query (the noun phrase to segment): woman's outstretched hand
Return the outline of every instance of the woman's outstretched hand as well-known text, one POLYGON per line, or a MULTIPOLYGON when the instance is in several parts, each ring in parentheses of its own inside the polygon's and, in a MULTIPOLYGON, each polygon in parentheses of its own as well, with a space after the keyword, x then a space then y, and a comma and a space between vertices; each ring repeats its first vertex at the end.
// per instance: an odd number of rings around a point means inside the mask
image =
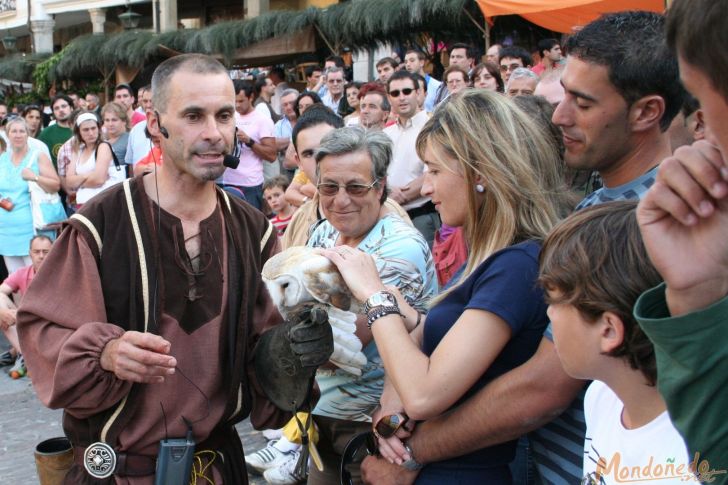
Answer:
POLYGON ((360 250, 346 246, 339 246, 329 249, 322 249, 317 252, 326 257, 336 265, 339 270, 349 289, 357 300, 364 302, 376 292, 386 290, 385 286, 382 282, 374 260, 372 256, 360 250))

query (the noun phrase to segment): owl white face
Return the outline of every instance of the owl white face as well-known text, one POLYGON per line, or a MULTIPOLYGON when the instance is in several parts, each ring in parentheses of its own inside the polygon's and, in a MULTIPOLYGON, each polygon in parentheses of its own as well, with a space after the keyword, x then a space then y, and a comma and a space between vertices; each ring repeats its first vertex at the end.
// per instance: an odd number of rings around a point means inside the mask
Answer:
POLYGON ((312 297, 305 289, 301 281, 293 275, 289 274, 281 274, 271 280, 263 278, 270 295, 274 303, 282 315, 285 317, 287 310, 305 301, 313 301, 312 297))

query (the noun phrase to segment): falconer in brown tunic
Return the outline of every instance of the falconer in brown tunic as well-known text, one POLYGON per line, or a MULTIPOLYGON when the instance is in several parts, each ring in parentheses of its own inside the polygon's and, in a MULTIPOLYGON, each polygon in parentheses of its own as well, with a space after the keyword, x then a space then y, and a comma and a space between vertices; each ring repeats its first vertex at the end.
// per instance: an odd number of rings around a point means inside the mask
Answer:
POLYGON ((149 117, 149 131, 161 137, 166 164, 158 172, 128 180, 96 196, 70 219, 25 298, 17 317, 19 334, 36 392, 46 406, 64 409, 64 430, 74 446, 76 463, 64 483, 106 483, 153 484, 160 439, 184 437, 191 428, 203 475, 216 483, 247 484, 242 446, 233 425, 249 415, 254 427, 279 427, 291 416, 273 405, 259 384, 251 361, 259 335, 282 321, 259 276, 264 262, 279 249, 275 232, 263 214, 241 200, 228 196, 214 185, 234 136, 234 90, 225 68, 208 56, 186 55, 168 59, 154 72, 153 93, 157 112, 149 117), (84 468, 84 454, 94 442, 111 448, 116 458, 112 476, 99 480, 84 468))

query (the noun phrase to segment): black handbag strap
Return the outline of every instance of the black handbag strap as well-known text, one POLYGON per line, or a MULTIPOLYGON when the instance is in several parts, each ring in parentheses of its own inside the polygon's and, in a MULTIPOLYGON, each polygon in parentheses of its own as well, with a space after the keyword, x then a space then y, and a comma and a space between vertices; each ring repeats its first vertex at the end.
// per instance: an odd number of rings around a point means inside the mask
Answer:
POLYGON ((114 164, 117 171, 120 171, 122 168, 120 163, 115 153, 111 144, 107 141, 102 141, 96 148, 95 153, 95 157, 97 156, 98 152, 98 148, 103 144, 104 144, 108 145, 111 152, 114 164))

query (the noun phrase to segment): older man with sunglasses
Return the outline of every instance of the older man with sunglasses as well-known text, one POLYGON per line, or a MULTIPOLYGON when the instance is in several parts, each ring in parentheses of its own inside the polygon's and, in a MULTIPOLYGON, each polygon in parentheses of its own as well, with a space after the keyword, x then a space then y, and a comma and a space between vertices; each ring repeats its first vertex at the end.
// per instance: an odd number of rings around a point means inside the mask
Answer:
MULTIPOLYGON (((308 242, 310 247, 333 248, 345 257, 361 250, 376 256, 381 277, 388 285, 397 287, 416 307, 425 308, 428 300, 438 290, 431 253, 423 237, 410 224, 394 213, 383 210, 387 195, 388 166, 392 157, 391 140, 384 133, 357 127, 333 129, 323 137, 315 154, 318 194, 325 221, 317 225, 308 242)), ((364 316, 360 314, 356 321, 356 334, 362 343, 367 362, 359 377, 341 369, 319 370, 316 379, 322 395, 313 412, 320 436, 318 447, 325 467, 324 472, 311 468, 308 484, 339 484, 339 464, 346 444, 355 434, 371 430, 372 425, 370 417, 378 403, 384 384, 383 364, 364 316)), ((386 305, 382 302, 368 301, 369 306, 386 305)), ((358 476, 358 464, 350 471, 358 476)))
POLYGON ((436 233, 440 226, 440 219, 430 198, 421 196, 420 192, 424 176, 424 165, 417 155, 415 148, 415 142, 420 131, 429 118, 425 111, 420 110, 417 99, 418 81, 414 74, 404 71, 398 71, 389 79, 387 87, 392 112, 397 116, 397 122, 383 130, 392 140, 394 145, 392 161, 387 172, 387 179, 391 197, 405 209, 413 223, 431 247, 436 233))

